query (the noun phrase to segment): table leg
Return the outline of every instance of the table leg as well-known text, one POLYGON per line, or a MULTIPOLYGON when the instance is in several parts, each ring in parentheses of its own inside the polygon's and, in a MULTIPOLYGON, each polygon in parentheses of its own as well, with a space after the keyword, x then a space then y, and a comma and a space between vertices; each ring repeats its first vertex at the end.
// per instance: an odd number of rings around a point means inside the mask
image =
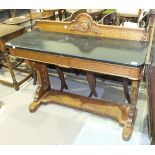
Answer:
POLYGON ((32 68, 37 72, 37 76, 39 85, 36 91, 35 98, 34 97, 34 101, 31 105, 30 103, 29 109, 32 113, 33 112, 39 107, 41 103, 41 98, 51 89, 48 73, 47 68, 45 64, 43 64, 35 62, 30 62, 29 60, 29 64, 31 67, 32 68))
POLYGON ((36 70, 35 72, 32 68, 32 73, 33 81, 33 85, 36 85, 37 81, 37 75, 36 70))
POLYGON ((37 81, 37 73, 36 72, 33 68, 32 69, 28 60, 25 60, 26 63, 29 69, 31 70, 32 74, 33 81, 33 85, 36 85, 37 81))
POLYGON ((88 83, 91 91, 88 97, 91 97, 93 94, 96 98, 98 95, 95 89, 96 87, 96 79, 94 75, 93 74, 93 73, 87 71, 86 74, 88 83))
POLYGON ((131 101, 128 87, 128 79, 127 78, 123 78, 123 83, 124 93, 126 98, 129 104, 130 102, 131 104, 131 101))
POLYGON ((12 78, 14 87, 17 92, 19 90, 19 86, 16 80, 12 65, 11 64, 9 57, 9 53, 7 53, 5 45, 5 41, 1 41, 0 44, 1 49, 5 59, 7 65, 11 76, 12 78))
POLYGON ((66 89, 68 89, 68 87, 65 81, 64 74, 62 70, 61 71, 60 67, 56 66, 56 68, 59 78, 61 82, 61 86, 60 91, 63 91, 64 87, 66 89))
POLYGON ((139 81, 132 81, 131 97, 131 101, 130 108, 129 110, 127 123, 125 125, 123 131, 122 136, 124 140, 129 140, 131 136, 133 130, 133 126, 135 121, 136 115, 136 110, 137 112, 136 108, 138 96, 139 81))

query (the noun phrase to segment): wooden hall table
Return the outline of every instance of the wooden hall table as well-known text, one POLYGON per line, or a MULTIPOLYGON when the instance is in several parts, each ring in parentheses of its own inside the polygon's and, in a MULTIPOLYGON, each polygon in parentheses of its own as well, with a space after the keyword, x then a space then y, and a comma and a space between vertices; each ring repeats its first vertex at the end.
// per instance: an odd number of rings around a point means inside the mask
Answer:
POLYGON ((128 140, 131 136, 136 115, 136 106, 138 94, 139 82, 144 64, 148 45, 147 41, 148 37, 144 29, 129 29, 113 26, 98 25, 95 23, 90 15, 83 13, 78 16, 74 21, 69 22, 47 21, 36 21, 36 31, 32 31, 10 41, 6 44, 10 51, 11 55, 28 60, 31 67, 36 70, 38 76, 39 84, 34 100, 29 107, 29 111, 34 112, 42 103, 52 102, 83 110, 92 112, 101 115, 111 117, 119 122, 124 127, 122 135, 124 140, 128 140), (46 63, 66 68, 80 69, 86 71, 103 74, 112 75, 132 80, 131 99, 130 104, 110 103, 112 102, 98 100, 61 91, 56 90, 50 86, 46 63), (113 36, 110 32, 113 32, 113 36))
MULTIPOLYGON (((8 53, 6 48, 5 46, 5 42, 6 42, 24 33, 25 29, 24 27, 20 26, 12 25, 0 24, 0 52, 4 58, 6 62, 6 65, 8 65, 4 67, 8 67, 9 71, 11 75, 12 79, 13 82, 11 83, 7 81, 1 80, 0 79, 0 83, 2 83, 11 87, 13 87, 16 89, 14 90, 19 90, 19 86, 33 75, 29 73, 29 72, 21 70, 22 69, 13 68, 13 67, 9 59, 9 53, 8 53), (13 70, 15 69, 19 71, 24 72, 29 74, 27 77, 22 80, 18 82, 17 81, 13 70)), ((1 64, 0 64, 0 65, 5 66, 1 64)))

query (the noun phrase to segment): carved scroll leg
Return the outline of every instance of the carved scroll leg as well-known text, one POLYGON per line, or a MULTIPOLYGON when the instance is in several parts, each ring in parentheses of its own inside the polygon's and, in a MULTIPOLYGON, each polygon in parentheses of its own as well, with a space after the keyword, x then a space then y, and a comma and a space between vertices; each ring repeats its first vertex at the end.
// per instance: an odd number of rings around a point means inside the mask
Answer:
POLYGON ((33 69, 30 64, 30 62, 31 61, 25 60, 26 63, 30 70, 31 70, 32 74, 33 81, 33 85, 36 85, 37 81, 37 75, 36 70, 33 69))
POLYGON ((35 72, 32 68, 33 81, 33 85, 36 85, 37 81, 37 75, 36 70, 35 72))
POLYGON ((30 112, 34 112, 41 104, 41 99, 51 88, 49 78, 47 69, 46 65, 42 64, 43 63, 31 62, 29 60, 29 65, 37 72, 37 76, 39 85, 36 91, 35 98, 34 97, 34 102, 31 104, 30 104, 29 108, 30 112))
POLYGON ((130 102, 131 104, 131 101, 128 87, 128 79, 127 78, 123 78, 123 83, 124 93, 126 98, 129 104, 130 102))
POLYGON ((64 87, 66 89, 68 89, 68 87, 65 81, 64 74, 62 70, 61 71, 60 67, 56 66, 56 68, 59 78, 61 82, 61 86, 60 91, 63 91, 64 87))
POLYGON ((124 127, 122 136, 124 140, 129 140, 131 136, 133 130, 133 126, 135 121, 136 115, 136 107, 138 96, 139 81, 132 81, 131 97, 131 103, 128 115, 128 119, 127 122, 124 127))
POLYGON ((96 98, 98 95, 95 89, 96 87, 96 79, 94 75, 92 75, 94 74, 90 72, 86 72, 87 80, 91 91, 88 97, 91 97, 93 94, 96 98))

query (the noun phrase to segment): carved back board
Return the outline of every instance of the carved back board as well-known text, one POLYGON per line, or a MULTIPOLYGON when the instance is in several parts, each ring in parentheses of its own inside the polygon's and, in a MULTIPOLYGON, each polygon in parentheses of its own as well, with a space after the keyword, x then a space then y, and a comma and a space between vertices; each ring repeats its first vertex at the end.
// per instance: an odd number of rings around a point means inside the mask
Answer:
POLYGON ((90 15, 86 13, 82 13, 78 15, 75 20, 71 21, 60 21, 44 20, 40 20, 36 21, 34 29, 42 31, 56 32, 63 33, 71 34, 86 35, 100 37, 104 37, 117 39, 121 39, 139 41, 149 41, 149 33, 146 33, 144 29, 140 28, 134 28, 136 29, 130 28, 126 28, 117 26, 107 25, 103 25, 95 23, 90 15))

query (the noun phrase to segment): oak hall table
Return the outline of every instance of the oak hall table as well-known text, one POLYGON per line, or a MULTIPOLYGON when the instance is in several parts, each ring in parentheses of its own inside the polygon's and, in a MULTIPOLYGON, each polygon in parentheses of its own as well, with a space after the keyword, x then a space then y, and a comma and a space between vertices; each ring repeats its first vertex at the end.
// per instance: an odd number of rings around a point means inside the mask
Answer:
MULTIPOLYGON (((49 102, 56 103, 75 108, 95 113, 101 115, 110 117, 118 121, 124 127, 122 135, 124 140, 130 139, 132 132, 136 115, 136 106, 138 94, 139 82, 144 64, 148 45, 148 34, 142 29, 130 29, 113 26, 99 25, 95 23, 90 15, 83 13, 78 15, 75 21, 68 22, 48 21, 37 21, 35 25, 36 31, 32 31, 10 41, 6 44, 10 51, 11 55, 28 60, 31 67, 36 70, 38 76, 39 84, 34 100, 29 107, 29 111, 34 112, 41 104, 49 102), (53 64, 60 67, 78 69, 85 71, 122 77, 128 80, 129 78, 132 82, 131 95, 131 99, 129 104, 112 103, 107 101, 103 101, 61 91, 51 88, 48 75, 47 69, 45 64, 53 64)), ((127 91, 126 94, 130 98, 128 89, 124 89, 127 91)))
MULTIPOLYGON (((30 74, 26 71, 24 71, 25 72, 29 74, 28 76, 22 80, 18 82, 17 82, 13 69, 14 69, 9 59, 9 53, 8 53, 6 48, 5 43, 6 42, 24 33, 25 29, 25 28, 21 26, 13 25, 0 24, 0 51, 6 62, 6 63, 7 66, 4 67, 8 67, 9 71, 11 75, 12 79, 13 82, 11 83, 7 81, 1 80, 0 79, 0 83, 2 83, 11 87, 13 87, 16 89, 14 90, 19 90, 19 86, 33 75, 30 74)), ((19 69, 15 68, 17 69, 16 70, 22 71, 23 73, 23 70, 19 69)), ((0 65, 2 65, 1 63, 0 65)))

